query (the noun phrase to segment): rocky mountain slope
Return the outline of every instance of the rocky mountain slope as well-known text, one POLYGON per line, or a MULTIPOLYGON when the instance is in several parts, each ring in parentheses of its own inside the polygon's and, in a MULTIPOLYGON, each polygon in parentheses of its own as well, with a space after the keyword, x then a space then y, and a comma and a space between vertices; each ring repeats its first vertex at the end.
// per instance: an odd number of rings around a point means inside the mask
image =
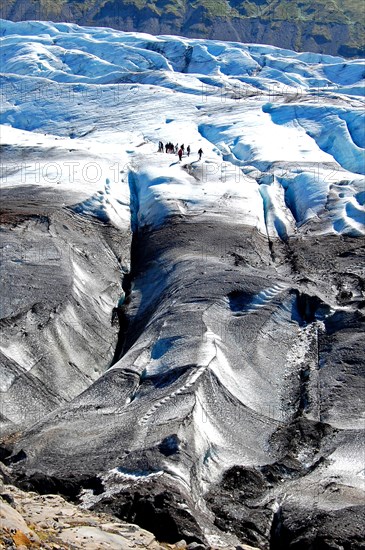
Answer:
POLYGON ((364 8, 362 0, 316 0, 318 2, 285 0, 255 0, 240 2, 233 0, 91 0, 84 1, 66 0, 32 0, 9 0, 1 3, 2 17, 15 21, 27 19, 38 20, 66 21, 86 25, 108 26, 126 31, 138 31, 156 34, 176 34, 184 36, 269 44, 299 51, 305 50, 349 57, 364 56, 365 52, 364 8))
POLYGON ((364 483, 363 443, 364 325, 364 62, 262 46, 136 34, 64 24, 4 22, 1 49, 3 77, 1 110, 2 172, 2 228, 1 375, 1 457, 10 469, 11 481, 23 490, 61 495, 94 513, 108 513, 153 533, 158 541, 231 548, 246 544, 262 549, 363 547, 364 483), (158 152, 158 141, 191 144, 191 156, 158 152))

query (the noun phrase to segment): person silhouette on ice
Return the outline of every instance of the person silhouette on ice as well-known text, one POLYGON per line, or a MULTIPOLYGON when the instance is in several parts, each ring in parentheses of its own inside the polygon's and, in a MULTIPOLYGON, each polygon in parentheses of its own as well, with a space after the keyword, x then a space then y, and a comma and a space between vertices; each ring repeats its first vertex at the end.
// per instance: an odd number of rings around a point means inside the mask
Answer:
POLYGON ((189 158, 191 150, 190 148, 190 145, 188 145, 187 148, 187 155, 189 158))
POLYGON ((201 160, 203 152, 204 151, 200 148, 198 151, 199 159, 200 160, 201 160))
POLYGON ((182 159, 183 151, 181 147, 178 152, 179 160, 180 162, 182 159))

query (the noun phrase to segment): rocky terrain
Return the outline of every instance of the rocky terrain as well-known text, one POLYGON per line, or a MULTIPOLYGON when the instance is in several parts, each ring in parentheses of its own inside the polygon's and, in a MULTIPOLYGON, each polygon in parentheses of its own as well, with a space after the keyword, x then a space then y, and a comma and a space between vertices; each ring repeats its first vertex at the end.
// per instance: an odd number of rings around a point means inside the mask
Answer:
MULTIPOLYGON (((9 480, 9 473, 3 465, 1 467, 3 474, 0 479, 0 548, 8 550, 14 549, 73 550, 83 549, 92 550, 136 550, 140 549, 159 550, 199 550, 199 545, 195 543, 188 544, 183 539, 176 544, 158 543, 154 535, 140 528, 136 525, 120 521, 111 515, 92 513, 82 509, 59 496, 54 494, 42 495, 32 492, 25 492, 9 484, 4 483, 4 479, 9 480)), ((252 546, 242 545, 238 550, 255 550, 252 546)))
POLYGON ((1 327, 1 459, 6 466, 8 488, 26 525, 4 535, 14 545, 39 534, 36 528, 47 502, 63 507, 83 522, 80 528, 62 516, 58 540, 47 539, 47 544, 80 544, 117 536, 127 538, 123 520, 154 534, 143 534, 143 544, 185 544, 206 548, 238 548, 247 545, 262 549, 363 549, 364 483, 364 281, 365 221, 363 61, 284 50, 273 47, 135 34, 59 23, 5 23, 1 46, 3 78, 0 122, 3 157, 1 195, 2 276, 1 327), (191 156, 158 152, 158 141, 191 144, 191 156))

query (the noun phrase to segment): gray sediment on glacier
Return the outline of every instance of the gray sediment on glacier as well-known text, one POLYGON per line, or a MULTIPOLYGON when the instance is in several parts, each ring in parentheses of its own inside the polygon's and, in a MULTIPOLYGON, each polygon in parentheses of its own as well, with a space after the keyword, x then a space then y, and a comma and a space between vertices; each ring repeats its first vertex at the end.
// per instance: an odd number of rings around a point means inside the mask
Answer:
POLYGON ((2 211, 1 216, 2 231, 1 248, 2 263, 1 270, 2 299, 1 304, 1 334, 2 391, 1 404, 3 434, 36 422, 53 409, 75 397, 92 384, 111 364, 118 335, 118 327, 111 325, 112 307, 119 299, 123 274, 129 267, 130 232, 121 233, 111 226, 92 218, 78 216, 66 204, 74 198, 69 189, 67 195, 39 186, 20 186, 1 190, 2 211))
POLYGON ((163 539, 162 520, 166 540, 173 542, 182 537, 207 543, 215 537, 234 539, 267 548, 287 548, 294 542, 320 545, 323 539, 361 548, 357 524, 363 501, 361 463, 350 463, 361 447, 361 374, 364 307, 360 290, 362 250, 358 239, 337 236, 295 237, 286 243, 276 240, 270 248, 266 237, 250 227, 219 222, 219 236, 215 217, 170 220, 160 229, 138 229, 133 238, 130 291, 124 312, 128 328, 123 336, 122 357, 80 395, 16 438, 7 459, 20 486, 42 492, 58 492, 72 498, 80 498, 95 510, 107 510, 120 517, 140 524, 163 539), (302 519, 310 510, 321 529, 314 535, 300 527, 302 519), (337 529, 337 519, 347 516, 348 528, 337 529), (352 470, 343 470, 342 460, 348 460, 352 470))

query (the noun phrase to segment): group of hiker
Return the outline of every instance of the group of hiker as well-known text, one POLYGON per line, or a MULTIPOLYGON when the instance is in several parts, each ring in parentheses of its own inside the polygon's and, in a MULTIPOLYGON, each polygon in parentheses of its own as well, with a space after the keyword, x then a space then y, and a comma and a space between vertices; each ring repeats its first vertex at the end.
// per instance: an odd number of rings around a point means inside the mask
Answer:
MULTIPOLYGON (((178 144, 174 145, 170 142, 168 142, 164 145, 162 141, 159 141, 158 148, 158 152, 164 152, 172 154, 177 154, 179 158, 179 161, 181 161, 183 156, 185 152, 185 148, 184 144, 180 145, 180 148, 178 144)), ((186 149, 186 153, 189 158, 191 151, 190 145, 188 145, 186 149)), ((203 153, 203 150, 200 148, 198 151, 199 159, 200 161, 203 153)))

